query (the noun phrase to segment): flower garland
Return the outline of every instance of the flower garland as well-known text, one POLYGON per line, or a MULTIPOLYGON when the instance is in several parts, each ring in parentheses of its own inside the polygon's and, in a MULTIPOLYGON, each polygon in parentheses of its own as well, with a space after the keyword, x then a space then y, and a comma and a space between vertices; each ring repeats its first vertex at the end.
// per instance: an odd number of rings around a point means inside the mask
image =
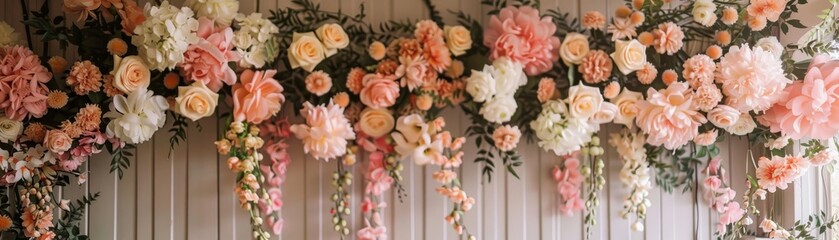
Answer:
POLYGON ((644 136, 636 132, 631 132, 625 129, 619 133, 612 133, 609 140, 609 144, 616 149, 621 158, 623 165, 620 172, 620 179, 623 184, 631 190, 628 193, 621 213, 621 217, 628 219, 632 213, 636 217, 631 229, 637 231, 644 231, 644 226, 643 221, 646 217, 646 209, 651 206, 651 202, 648 197, 653 184, 650 179, 649 167, 646 161, 646 150, 644 146, 645 141, 644 136))

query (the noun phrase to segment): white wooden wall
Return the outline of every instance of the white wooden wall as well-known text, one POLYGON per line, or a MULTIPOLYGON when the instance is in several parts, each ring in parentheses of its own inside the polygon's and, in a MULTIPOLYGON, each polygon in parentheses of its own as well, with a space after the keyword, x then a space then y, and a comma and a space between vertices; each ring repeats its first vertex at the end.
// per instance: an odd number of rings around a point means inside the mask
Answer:
MULTIPOLYGON (((250 239, 250 229, 245 212, 239 208, 233 190, 235 176, 226 168, 225 157, 216 155, 213 146, 220 120, 212 118, 200 121, 203 132, 194 127, 188 130, 188 142, 182 143, 169 157, 167 126, 149 142, 139 146, 129 169, 121 181, 108 172, 110 156, 97 155, 83 166, 89 171, 89 181, 83 185, 60 189, 65 198, 77 198, 86 193, 100 192, 100 198, 89 210, 82 229, 95 239, 250 239)), ((482 182, 479 164, 466 162, 461 172, 466 192, 478 199, 478 206, 464 216, 467 226, 482 239, 583 239, 583 216, 561 216, 558 211, 556 185, 549 173, 558 160, 553 154, 541 151, 535 144, 521 144, 519 150, 525 160, 520 172, 521 179, 514 178, 499 169, 490 184, 482 182)), ((618 179, 621 163, 614 151, 607 150, 607 184, 601 193, 598 222, 592 239, 711 239, 716 217, 703 202, 695 209, 692 194, 668 194, 655 187, 651 192, 652 207, 648 212, 645 232, 630 231, 630 222, 618 217, 626 191, 618 179)), ((302 148, 290 148, 293 159, 283 191, 285 230, 282 239, 338 239, 329 220, 329 197, 332 192, 330 177, 336 165, 304 157, 302 148)), ((458 239, 442 219, 451 205, 433 190, 437 185, 430 177, 433 170, 408 164, 403 174, 408 196, 402 203, 391 193, 385 217, 391 239, 458 239)), ((355 13, 364 2, 370 21, 379 22, 391 19, 414 19, 427 17, 427 11, 420 0, 319 0, 325 9, 355 13)), ((734 188, 741 192, 745 187, 744 178, 747 141, 735 138, 721 144, 721 155, 730 174, 734 188)), ((593 10, 600 10, 608 16, 623 0, 542 0, 542 11, 558 7, 574 16, 593 10)), ((443 13, 447 22, 454 23, 454 16, 445 10, 462 10, 485 21, 487 8, 480 5, 480 0, 433 0, 443 13)), ((364 186, 360 180, 364 165, 351 168, 358 178, 352 187, 353 191, 351 226, 356 230, 362 227, 359 205, 364 186)), ((243 0, 239 11, 246 13, 257 11, 267 14, 270 10, 290 6, 289 0, 243 0)), ((20 0, 2 0, 0 4, 3 19, 23 33, 20 0)), ((467 118, 455 108, 444 113, 453 132, 462 134, 469 123, 467 118)), ((48 47, 52 54, 64 55, 70 59, 74 56, 72 49, 63 52, 54 44, 48 47)), ((49 0, 52 12, 59 13, 62 0, 49 0)), ((37 9, 45 0, 25 0, 31 9, 37 9)), ((603 139, 618 128, 612 126, 600 133, 603 139)), ((813 13, 827 5, 825 1, 817 6, 806 8, 813 13)), ((467 156, 474 155, 476 147, 466 146, 467 156)), ((44 49, 37 43, 34 50, 40 53, 44 49)), ((811 17, 803 22, 810 24, 816 21, 811 17)), ((286 108, 282 113, 287 116, 292 109, 286 108)), ((300 146, 299 141, 292 141, 292 146, 300 146)), ((789 43, 798 39, 782 39, 789 43)))

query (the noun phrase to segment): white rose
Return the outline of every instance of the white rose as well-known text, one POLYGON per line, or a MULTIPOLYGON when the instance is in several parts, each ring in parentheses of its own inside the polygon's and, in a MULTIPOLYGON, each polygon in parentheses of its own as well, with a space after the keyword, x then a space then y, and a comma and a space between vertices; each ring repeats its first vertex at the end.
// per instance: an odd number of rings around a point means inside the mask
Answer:
POLYGON ((198 17, 206 17, 215 21, 216 23, 227 26, 231 25, 232 20, 237 16, 239 8, 239 0, 187 0, 184 5, 193 9, 198 17))
POLYGON ((624 89, 619 95, 611 100, 617 107, 618 111, 615 117, 614 122, 620 124, 622 124, 631 128, 634 124, 634 119, 638 113, 638 109, 636 105, 636 102, 643 100, 643 96, 641 93, 628 90, 629 89, 624 89))
POLYGON ((769 36, 771 37, 766 37, 759 39, 755 45, 756 46, 768 52, 769 52, 777 58, 781 57, 785 49, 779 41, 775 36, 769 36))
POLYGON ((472 74, 466 81, 466 86, 465 88, 466 92, 470 94, 475 102, 483 102, 488 100, 492 98, 492 96, 496 94, 496 88, 495 79, 487 72, 478 71, 472 70, 472 74))
POLYGON ((480 110, 480 113, 487 121, 495 123, 503 123, 509 121, 515 113, 517 108, 517 105, 513 96, 509 96, 505 97, 497 97, 490 100, 485 103, 480 110))
POLYGON ((366 134, 372 137, 376 138, 381 137, 391 132, 394 127, 395 123, 393 116, 387 109, 383 108, 367 108, 361 112, 359 121, 359 125, 362 131, 366 134))
POLYGON ((748 113, 744 113, 740 115, 740 116, 737 122, 733 125, 725 129, 729 132, 736 135, 745 135, 750 133, 756 128, 756 124, 752 118, 748 113))
POLYGON ((626 75, 637 70, 643 69, 647 62, 646 55, 646 47, 636 40, 627 41, 619 40, 615 42, 616 50, 611 56, 621 72, 626 75))
POLYGON ((505 57, 496 59, 492 64, 492 67, 490 71, 495 81, 496 86, 495 87, 497 96, 512 96, 520 86, 524 86, 527 82, 527 78, 523 70, 523 66, 519 63, 513 61, 505 57))
POLYGON ((325 59, 325 50, 323 44, 317 39, 313 33, 309 32, 305 33, 294 33, 292 42, 289 47, 288 52, 288 56, 292 70, 301 67, 307 71, 311 72, 321 61, 325 59))
POLYGON ((459 56, 465 54, 471 47, 473 42, 472 40, 470 31, 466 28, 462 26, 444 26, 444 32, 447 46, 454 56, 459 56))
POLYGON ((594 114, 591 118, 591 122, 598 124, 604 124, 613 121, 617 115, 618 109, 616 105, 609 102, 603 102, 601 105, 600 110, 594 114))
POLYGON ((178 97, 176 97, 176 105, 174 110, 178 113, 194 121, 196 121, 202 118, 211 116, 214 112, 218 102, 219 95, 211 90, 202 82, 197 81, 189 86, 178 88, 178 97))
POLYGON ((698 0, 694 2, 692 11, 693 17, 695 21, 707 27, 712 26, 716 22, 717 18, 715 13, 716 9, 716 4, 711 0, 698 0))
POLYGON ((16 141, 18 137, 21 133, 23 129, 23 122, 13 120, 3 116, 0 119, 0 142, 7 143, 16 141))
POLYGON ((603 102, 603 98, 598 88, 587 86, 580 84, 569 88, 569 97, 565 100, 569 106, 569 115, 574 118, 585 119, 590 117, 599 111, 603 102))
POLYGON ((320 39, 323 44, 325 48, 325 53, 327 57, 331 56, 337 53, 337 49, 341 49, 346 48, 349 44, 349 38, 347 34, 344 30, 341 25, 331 23, 329 24, 325 24, 318 28, 315 32, 320 39))
POLYGON ((765 147, 772 149, 782 149, 788 145, 789 143, 790 137, 788 136, 783 136, 766 143, 765 142, 765 147))
POLYGON ((590 49, 588 40, 586 36, 578 33, 570 33, 567 34, 560 47, 559 53, 561 58, 566 65, 576 64, 580 64, 590 49))

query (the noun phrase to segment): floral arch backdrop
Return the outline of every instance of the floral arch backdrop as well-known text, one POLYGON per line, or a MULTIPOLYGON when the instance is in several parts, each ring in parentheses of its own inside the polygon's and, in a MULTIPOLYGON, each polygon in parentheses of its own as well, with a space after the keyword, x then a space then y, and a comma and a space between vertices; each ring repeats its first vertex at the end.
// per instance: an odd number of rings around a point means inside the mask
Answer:
MULTIPOLYGON (((279 25, 275 26, 255 15, 235 19, 234 29, 227 30, 234 1, 220 1, 220 5, 189 1, 193 9, 178 9, 183 3, 145 9, 147 20, 138 25, 142 8, 128 1, 67 1, 44 4, 41 1, 21 1, 34 11, 28 23, 35 39, 32 49, 43 55, 41 63, 23 48, 5 47, 3 75, 11 89, 28 80, 35 88, 61 91, 26 93, 5 96, 4 178, 17 191, 8 191, 12 211, 0 216, 0 223, 18 234, 4 232, 4 236, 52 238, 88 233, 136 237, 223 236, 250 231, 235 230, 244 221, 220 217, 222 211, 236 211, 220 198, 212 206, 219 217, 212 221, 212 211, 202 213, 201 194, 212 193, 201 171, 217 171, 218 195, 235 186, 236 195, 251 213, 251 223, 265 228, 254 227, 256 237, 282 231, 294 186, 283 186, 285 166, 291 169, 284 140, 296 135, 303 143, 291 140, 290 147, 304 145, 310 157, 295 160, 298 165, 305 160, 304 202, 318 199, 318 204, 305 204, 306 237, 349 235, 358 239, 407 234, 426 237, 441 232, 482 238, 517 235, 519 230, 528 238, 564 235, 579 230, 579 237, 605 238, 633 230, 632 235, 667 238, 673 236, 709 238, 715 231, 749 235, 760 226, 760 235, 800 237, 828 229, 834 222, 830 215, 803 227, 814 232, 793 228, 790 215, 801 215, 805 208, 767 216, 779 222, 761 221, 768 215, 750 215, 792 199, 797 209, 807 202, 799 187, 794 194, 769 194, 770 201, 756 201, 754 208, 739 209, 745 187, 724 169, 746 172, 748 168, 761 167, 748 196, 773 190, 801 177, 795 186, 817 181, 827 165, 802 176, 808 165, 823 165, 834 153, 813 141, 772 152, 777 158, 756 160, 744 168, 732 160, 742 148, 754 149, 755 158, 765 155, 762 144, 750 146, 743 138, 722 144, 730 148, 702 146, 714 142, 716 133, 751 133, 739 112, 756 114, 771 107, 767 119, 758 122, 772 126, 772 122, 795 116, 811 122, 825 117, 787 111, 777 100, 798 103, 833 98, 810 91, 809 81, 802 90, 787 87, 787 94, 804 96, 796 100, 781 95, 789 76, 771 70, 759 71, 769 89, 753 88, 766 98, 732 91, 743 88, 738 64, 752 61, 803 76, 807 66, 772 59, 791 59, 778 43, 761 37, 803 26, 786 12, 801 7, 807 1, 751 1, 740 6, 726 1, 606 1, 596 4, 602 15, 590 13, 591 3, 488 2, 479 9, 432 2, 465 11, 460 17, 452 13, 441 14, 450 26, 416 19, 444 20, 423 1, 416 8, 425 9, 415 20, 391 22, 381 28, 366 28, 364 22, 384 22, 385 17, 357 15, 356 3, 324 4, 322 11, 290 11, 278 3, 242 2, 238 9, 261 10, 279 25), (674 116, 663 121, 685 120, 688 128, 665 127, 655 131, 649 120, 628 120, 622 101, 642 94, 645 82, 666 90, 646 92, 641 115, 649 118, 657 115, 646 111, 668 109, 677 99, 692 98, 700 104, 679 107, 674 116), (204 152, 215 132, 198 130, 208 126, 226 129, 228 118, 262 123, 284 106, 274 103, 290 100, 282 115, 301 110, 307 120, 291 116, 291 121, 268 120, 258 131, 247 123, 229 125, 232 132, 221 132, 220 150, 237 158, 217 158, 204 152), (628 187, 639 193, 628 203, 625 213, 631 219, 615 221, 622 213, 621 195, 613 192, 638 175, 646 162, 651 168, 649 175, 665 187, 653 190, 636 180, 628 187), (668 229, 663 219, 644 219, 646 209, 666 216, 665 211, 693 211, 692 228, 668 229), (686 141, 697 142, 681 151, 647 149, 646 154, 692 154, 677 157, 669 168, 663 158, 637 159, 639 147, 645 143, 679 149, 686 141), (516 194, 521 181, 526 188, 530 179, 555 178, 556 182, 537 181, 540 201, 494 196, 516 194), (170 16, 178 21, 169 27, 171 43, 160 53, 168 58, 146 58, 161 49, 155 46, 156 36, 166 28, 163 16, 170 16), (599 138, 588 135, 596 130, 590 123, 614 122, 625 125, 635 122, 649 135, 644 140, 614 124, 599 131, 599 138), (428 211, 416 213, 411 195, 425 194, 424 206, 430 203, 443 209, 438 217, 428 211), (107 200, 102 206, 65 201, 101 191, 107 200), (207 109, 215 109, 215 92, 235 96, 232 110, 220 107, 219 114, 207 109), (51 22, 53 18, 38 21, 45 8, 71 12, 62 15, 68 20, 51 22), (511 213, 517 206, 533 202, 549 206, 536 209, 535 215, 511 213), (450 121, 434 120, 444 106, 460 104, 473 120, 461 119, 456 109, 443 110, 442 116, 450 121), (41 45, 38 36, 65 39, 83 46, 66 48, 55 42, 41 45), (441 127, 466 130, 478 147, 467 143, 461 160, 459 131, 441 127), (267 150, 262 168, 248 158, 261 156, 249 150, 264 146, 267 150), (224 183, 226 166, 234 169, 238 184, 224 183), (740 51, 706 46, 748 43, 762 47, 740 46, 740 51), (86 21, 88 27, 104 30, 54 29, 86 21), (212 57, 220 62, 235 62, 206 73, 212 57), (532 228, 526 223, 538 216, 540 234, 526 234, 532 228), (726 107, 714 107, 721 100, 712 96, 717 87, 722 88, 726 107), (338 192, 331 198, 327 179, 332 171, 338 192), (492 208, 479 206, 477 216, 469 212, 473 206, 492 205, 507 209, 502 215, 492 208), (713 206, 685 204, 708 195, 713 206), (540 156, 564 155, 584 147, 583 154, 557 159, 540 156), (343 111, 356 111, 364 124, 353 126, 355 113, 344 119, 343 111), (171 107, 179 113, 164 123, 163 109, 171 107), (528 136, 540 141, 539 146, 553 151, 543 152, 536 145, 524 145, 528 136), (258 66, 279 66, 279 71, 247 71, 258 66), (558 217, 557 213, 585 215, 578 221, 558 217), (152 177, 120 179, 152 169, 152 177), (202 223, 216 224, 216 233, 199 230, 202 223), (459 68, 475 69, 471 77, 460 77, 459 68), (540 166, 523 163, 537 152, 540 166), (680 196, 656 209, 656 193, 660 200, 680 196), (342 25, 317 24, 305 15, 342 25), (118 31, 126 26, 139 25, 133 34, 118 31), (712 155, 728 156, 732 162, 710 160, 712 155), (509 44, 518 40, 528 41, 529 49, 509 44), (63 52, 69 64, 47 52, 63 52), (106 149, 117 158, 92 154, 106 149), (402 214, 423 220, 397 221, 402 214), (515 109, 544 109, 539 115, 515 109), (720 72, 712 70, 715 60, 723 62, 720 72), (660 6, 676 10, 658 16, 660 6), (274 54, 289 60, 271 64, 274 54), (50 108, 44 118, 38 101, 50 108), (443 169, 423 168, 414 164, 435 165, 443 169), (193 10, 198 15, 215 19, 192 19, 193 10), (171 98, 152 96, 145 88, 171 98), (51 71, 62 84, 49 81, 51 71), (426 201, 441 193, 441 202, 426 201), (334 95, 332 102, 315 96, 334 95), (708 56, 691 57, 694 52, 706 52, 708 56), (570 18, 583 16, 582 26, 570 18), (135 123, 134 112, 146 121, 135 123), (89 178, 81 189, 74 184, 89 178), (400 226, 422 223, 424 228, 400 226), (136 199, 122 193, 134 190, 136 199), (618 146, 619 153, 603 150, 618 146), (77 55, 89 62, 74 62, 77 55), (516 215, 525 223, 519 229, 516 215), (186 118, 202 119, 197 125, 186 118), (555 31, 559 39, 544 34, 555 31), (489 53, 491 62, 478 53, 489 53), (564 16, 564 9, 578 9, 564 16), (109 52, 121 57, 111 61, 109 52), (79 36, 100 41, 85 42, 79 36), (270 99, 252 105, 255 99, 270 99), (339 10, 354 9, 353 15, 339 10)), ((821 132, 789 128, 785 123, 774 128, 793 138, 830 138, 821 132)), ((768 132, 754 131, 753 140, 774 139, 768 132)), ((319 7, 300 0, 291 9, 313 9, 319 7)), ((24 33, 19 23, 4 42, 24 33)), ((823 45, 807 46, 820 53, 832 49, 823 45)), ((833 69, 832 61, 820 66, 825 75, 833 69)), ((6 14, 18 3, 5 2, 6 14)), ((395 2, 388 3, 394 16, 395 2)), ((368 10, 383 6, 368 4, 368 10)))

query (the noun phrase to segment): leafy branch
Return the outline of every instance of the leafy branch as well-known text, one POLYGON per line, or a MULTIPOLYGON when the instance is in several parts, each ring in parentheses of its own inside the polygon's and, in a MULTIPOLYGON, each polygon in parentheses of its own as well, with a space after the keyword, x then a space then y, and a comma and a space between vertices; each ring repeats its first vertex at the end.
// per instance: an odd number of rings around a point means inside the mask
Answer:
POLYGON ((136 146, 132 144, 126 144, 124 147, 114 146, 111 144, 106 144, 106 148, 111 155, 110 173, 117 172, 119 179, 123 178, 124 170, 130 168, 130 160, 129 158, 134 156, 134 153, 132 151, 136 149, 136 146))

